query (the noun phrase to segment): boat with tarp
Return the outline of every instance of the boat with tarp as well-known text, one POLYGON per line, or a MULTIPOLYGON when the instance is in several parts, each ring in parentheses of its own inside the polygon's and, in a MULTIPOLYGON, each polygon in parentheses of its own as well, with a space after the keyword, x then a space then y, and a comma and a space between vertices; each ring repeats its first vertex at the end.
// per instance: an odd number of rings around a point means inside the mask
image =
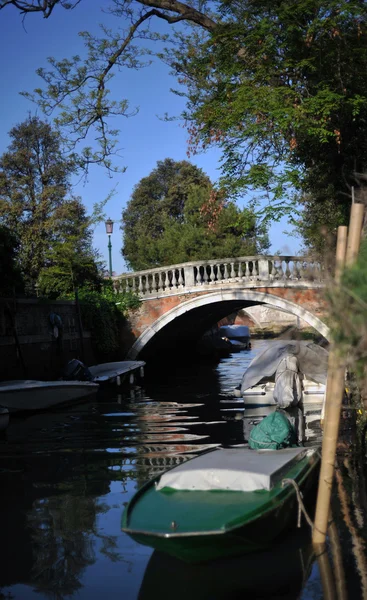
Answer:
POLYGON ((316 447, 309 448, 299 447, 276 450, 254 450, 242 447, 212 450, 188 461, 151 480, 136 493, 125 509, 122 518, 122 530, 138 542, 168 553, 188 562, 204 562, 222 557, 243 554, 266 549, 287 529, 296 524, 298 506, 297 489, 305 495, 314 487, 319 464, 319 453, 316 447))
POLYGON ((328 352, 322 347, 310 341, 282 340, 276 340, 253 359, 243 376, 240 384, 234 391, 235 396, 243 399, 245 405, 279 405, 279 397, 284 398, 286 385, 282 385, 282 379, 290 373, 289 365, 292 361, 296 364, 293 375, 292 384, 294 399, 292 404, 323 404, 325 396, 328 361, 328 352))

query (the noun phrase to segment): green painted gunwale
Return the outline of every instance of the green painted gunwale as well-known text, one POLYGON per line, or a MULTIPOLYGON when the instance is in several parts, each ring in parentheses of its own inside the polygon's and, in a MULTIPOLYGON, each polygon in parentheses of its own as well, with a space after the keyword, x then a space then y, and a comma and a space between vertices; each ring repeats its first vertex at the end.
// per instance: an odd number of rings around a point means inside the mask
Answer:
MULTIPOLYGON (((197 547, 214 543, 213 536, 223 537, 223 534, 230 534, 244 538, 250 550, 258 549, 266 546, 287 526, 297 506, 295 490, 291 485, 282 486, 281 481, 270 491, 262 490, 251 492, 223 491, 157 491, 154 484, 161 476, 157 476, 142 487, 135 495, 125 509, 122 518, 122 529, 141 543, 166 550, 178 555, 174 550, 181 545, 183 550, 190 552, 190 545, 197 547), (171 526, 173 520, 178 526, 174 531, 171 526)), ((305 456, 290 467, 283 477, 293 479, 301 489, 310 487, 319 463, 319 454, 315 452, 310 456, 305 456)), ((234 543, 233 538, 230 545, 234 543)))

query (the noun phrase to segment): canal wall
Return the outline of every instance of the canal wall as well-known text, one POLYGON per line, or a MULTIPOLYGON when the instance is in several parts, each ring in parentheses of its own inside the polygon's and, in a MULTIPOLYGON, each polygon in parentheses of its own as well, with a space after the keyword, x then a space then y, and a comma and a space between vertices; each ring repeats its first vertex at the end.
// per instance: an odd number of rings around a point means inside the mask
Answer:
POLYGON ((78 358, 89 365, 96 363, 92 345, 91 335, 89 331, 83 331, 83 344, 81 341, 78 324, 78 317, 74 301, 50 301, 43 299, 0 299, 0 380, 23 379, 27 378, 48 380, 59 378, 67 362, 73 358, 78 358))

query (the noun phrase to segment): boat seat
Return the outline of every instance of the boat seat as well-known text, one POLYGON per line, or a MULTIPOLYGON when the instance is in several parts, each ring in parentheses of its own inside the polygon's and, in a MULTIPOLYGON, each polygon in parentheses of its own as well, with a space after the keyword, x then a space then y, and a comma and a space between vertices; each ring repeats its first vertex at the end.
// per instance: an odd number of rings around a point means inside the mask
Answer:
POLYGON ((277 484, 289 469, 292 464, 304 457, 306 453, 315 450, 301 447, 278 450, 262 450, 258 451, 246 448, 242 449, 219 449, 209 452, 176 467, 163 474, 157 484, 156 489, 161 490, 168 488, 176 490, 198 490, 202 491, 219 490, 241 491, 246 492, 258 490, 269 490, 277 484))

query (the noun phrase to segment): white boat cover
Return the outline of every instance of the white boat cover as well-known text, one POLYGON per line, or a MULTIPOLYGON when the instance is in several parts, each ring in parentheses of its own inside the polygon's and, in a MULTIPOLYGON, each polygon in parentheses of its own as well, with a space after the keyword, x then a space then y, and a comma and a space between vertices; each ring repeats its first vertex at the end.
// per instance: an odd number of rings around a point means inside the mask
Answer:
POLYGON ((258 451, 247 448, 235 449, 220 449, 209 452, 176 467, 163 474, 155 489, 171 488, 178 490, 194 490, 198 491, 221 490, 249 492, 262 489, 269 490, 284 476, 293 462, 302 458, 310 449, 300 447, 278 450, 262 450, 258 451))
POLYGON ((253 359, 243 376, 241 383, 241 393, 255 385, 264 377, 272 377, 276 371, 280 362, 285 355, 289 354, 293 354, 297 357, 299 371, 307 378, 322 384, 326 384, 328 359, 328 352, 320 346, 312 342, 306 341, 282 340, 278 340, 273 342, 260 354, 253 359))
POLYGON ((300 376, 298 369, 298 362, 296 356, 287 354, 280 362, 276 371, 275 378, 275 385, 273 395, 275 402, 282 408, 287 408, 290 406, 295 406, 302 400, 302 388, 300 376))

